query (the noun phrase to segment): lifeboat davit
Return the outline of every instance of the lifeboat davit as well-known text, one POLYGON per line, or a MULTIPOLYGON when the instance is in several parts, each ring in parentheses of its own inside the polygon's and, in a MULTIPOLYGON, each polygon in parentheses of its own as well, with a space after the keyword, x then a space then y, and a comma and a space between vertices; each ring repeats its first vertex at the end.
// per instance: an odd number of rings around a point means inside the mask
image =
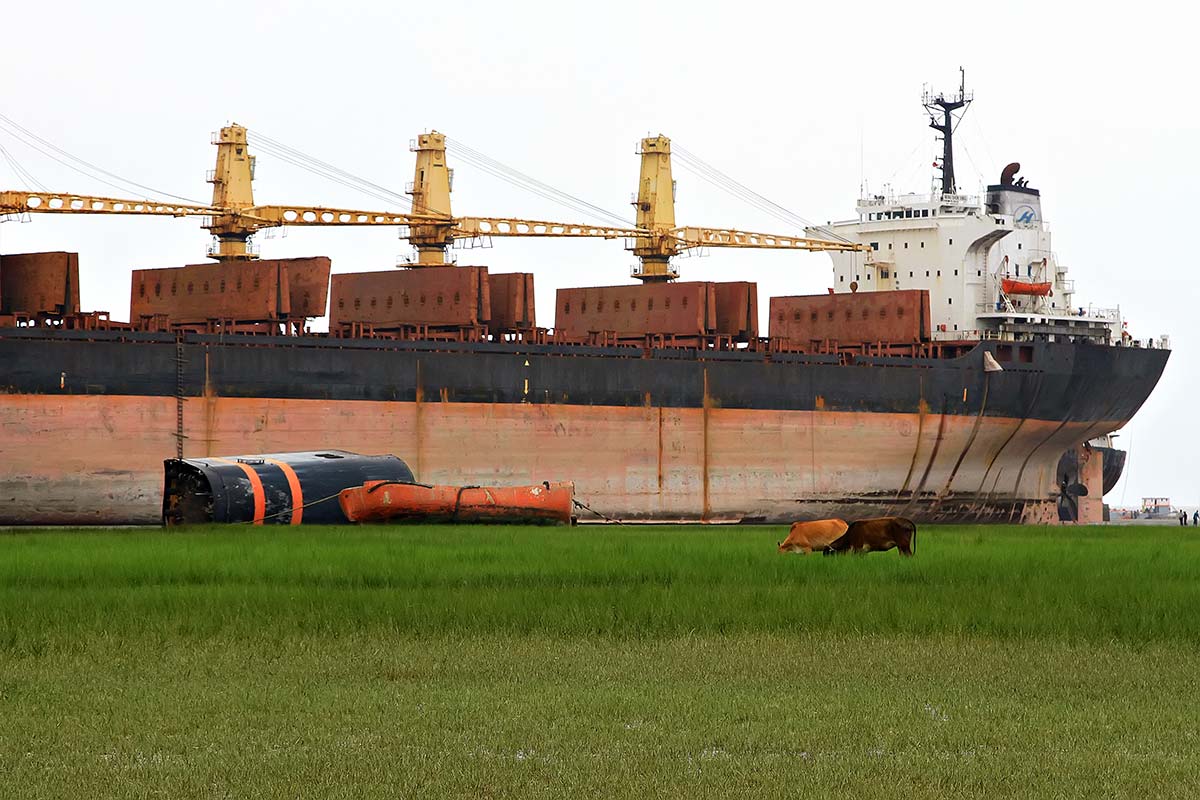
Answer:
POLYGON ((574 483, 568 482, 511 487, 450 486, 430 486, 414 483, 376 480, 342 490, 337 498, 343 513, 350 521, 359 523, 380 522, 528 523, 543 524, 570 524, 574 497, 574 483))
POLYGON ((1050 294, 1052 286, 1052 282, 1034 282, 1022 281, 1014 279, 1004 278, 1002 281, 1002 289, 1005 294, 1014 295, 1026 295, 1044 297, 1050 294))

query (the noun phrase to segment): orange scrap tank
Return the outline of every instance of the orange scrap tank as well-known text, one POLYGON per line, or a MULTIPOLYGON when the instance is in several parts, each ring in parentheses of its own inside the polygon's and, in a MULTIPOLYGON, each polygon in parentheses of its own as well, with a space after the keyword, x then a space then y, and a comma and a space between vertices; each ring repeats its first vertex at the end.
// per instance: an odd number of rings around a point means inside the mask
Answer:
POLYGON ((575 485, 571 482, 542 484, 514 487, 436 486, 390 481, 368 481, 361 486, 344 489, 339 493, 339 503, 345 517, 353 522, 390 522, 394 521, 478 523, 482 522, 570 524, 575 485))

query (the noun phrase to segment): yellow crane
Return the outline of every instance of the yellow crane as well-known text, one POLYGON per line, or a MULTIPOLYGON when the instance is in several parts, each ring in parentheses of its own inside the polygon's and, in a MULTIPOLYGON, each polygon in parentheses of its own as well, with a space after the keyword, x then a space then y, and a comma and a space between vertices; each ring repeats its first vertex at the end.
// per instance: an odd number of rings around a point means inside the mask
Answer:
POLYGON ((207 179, 213 186, 211 206, 134 200, 68 193, 25 191, 0 191, 0 215, 29 213, 106 214, 143 216, 204 217, 203 225, 216 238, 207 255, 221 262, 256 259, 248 239, 259 230, 283 226, 407 226, 407 237, 418 252, 413 268, 446 264, 446 252, 455 240, 498 236, 627 239, 641 263, 633 275, 644 282, 669 281, 678 277, 669 260, 683 250, 698 247, 722 247, 835 251, 869 250, 866 245, 720 228, 675 225, 670 140, 663 135, 642 139, 636 228, 567 223, 509 217, 454 217, 451 213, 451 172, 446 161, 446 136, 436 131, 420 135, 414 144, 415 160, 411 212, 391 212, 304 205, 255 205, 253 195, 255 157, 249 151, 246 127, 234 124, 223 127, 213 141, 217 148, 216 166, 207 179))
POLYGON ((699 247, 724 247, 819 251, 858 251, 870 253, 869 245, 746 231, 732 229, 675 225, 674 190, 671 163, 671 144, 669 138, 661 135, 642 139, 639 150, 641 165, 636 203, 636 226, 648 233, 635 238, 631 250, 639 257, 640 263, 632 275, 644 282, 662 282, 676 279, 678 275, 669 260, 683 250, 699 247))
POLYGON ((220 262, 256 259, 248 239, 259 230, 283 226, 408 226, 408 238, 418 250, 417 267, 446 264, 446 249, 457 239, 469 239, 481 236, 625 238, 644 233, 636 229, 505 217, 452 217, 449 213, 450 180, 445 157, 445 137, 437 131, 419 136, 412 189, 414 211, 406 213, 325 207, 313 205, 254 205, 253 191, 255 157, 249 152, 246 127, 235 124, 223 127, 213 141, 217 148, 216 166, 207 179, 213 186, 213 200, 209 206, 116 198, 70 193, 27 191, 0 191, 0 215, 32 213, 93 214, 186 217, 204 217, 203 225, 216 237, 207 254, 220 262))

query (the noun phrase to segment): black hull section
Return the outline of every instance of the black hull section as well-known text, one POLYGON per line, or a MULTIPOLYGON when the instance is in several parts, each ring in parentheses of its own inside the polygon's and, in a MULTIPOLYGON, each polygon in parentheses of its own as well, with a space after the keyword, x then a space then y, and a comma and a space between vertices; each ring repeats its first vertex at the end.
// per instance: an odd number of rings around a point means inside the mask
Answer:
POLYGON ((504 345, 407 343, 311 338, 187 335, 178 340, 168 335, 0 330, 1 390, 10 394, 262 397, 304 399, 398 401, 437 400, 459 403, 513 403, 624 406, 912 413, 927 409, 941 414, 1063 421, 1124 422, 1133 416, 1156 384, 1170 351, 1061 343, 1032 343, 1030 363, 1004 362, 1002 373, 983 372, 983 351, 995 352, 995 344, 984 342, 959 359, 855 358, 850 365, 838 364, 837 357, 704 351, 504 345))

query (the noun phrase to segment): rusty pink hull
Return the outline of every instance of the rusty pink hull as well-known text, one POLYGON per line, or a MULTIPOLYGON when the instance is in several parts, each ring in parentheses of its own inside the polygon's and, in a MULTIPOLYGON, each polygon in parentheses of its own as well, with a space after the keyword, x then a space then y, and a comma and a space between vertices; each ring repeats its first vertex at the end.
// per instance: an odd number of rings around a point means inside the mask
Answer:
MULTIPOLYGON (((365 453, 393 453, 405 459, 420 482, 440 484, 521 485, 548 481, 574 481, 578 499, 607 516, 629 520, 786 521, 833 516, 852 518, 899 512, 919 520, 1041 521, 1053 514, 1055 467, 1062 451, 1097 433, 1118 428, 1124 420, 1056 421, 951 414, 739 409, 199 397, 186 399, 183 410, 184 454, 189 457, 244 452, 278 452, 338 448, 365 453)), ((9 394, 0 406, 0 524, 134 524, 160 521, 163 460, 176 455, 177 407, 172 397, 9 394)))

